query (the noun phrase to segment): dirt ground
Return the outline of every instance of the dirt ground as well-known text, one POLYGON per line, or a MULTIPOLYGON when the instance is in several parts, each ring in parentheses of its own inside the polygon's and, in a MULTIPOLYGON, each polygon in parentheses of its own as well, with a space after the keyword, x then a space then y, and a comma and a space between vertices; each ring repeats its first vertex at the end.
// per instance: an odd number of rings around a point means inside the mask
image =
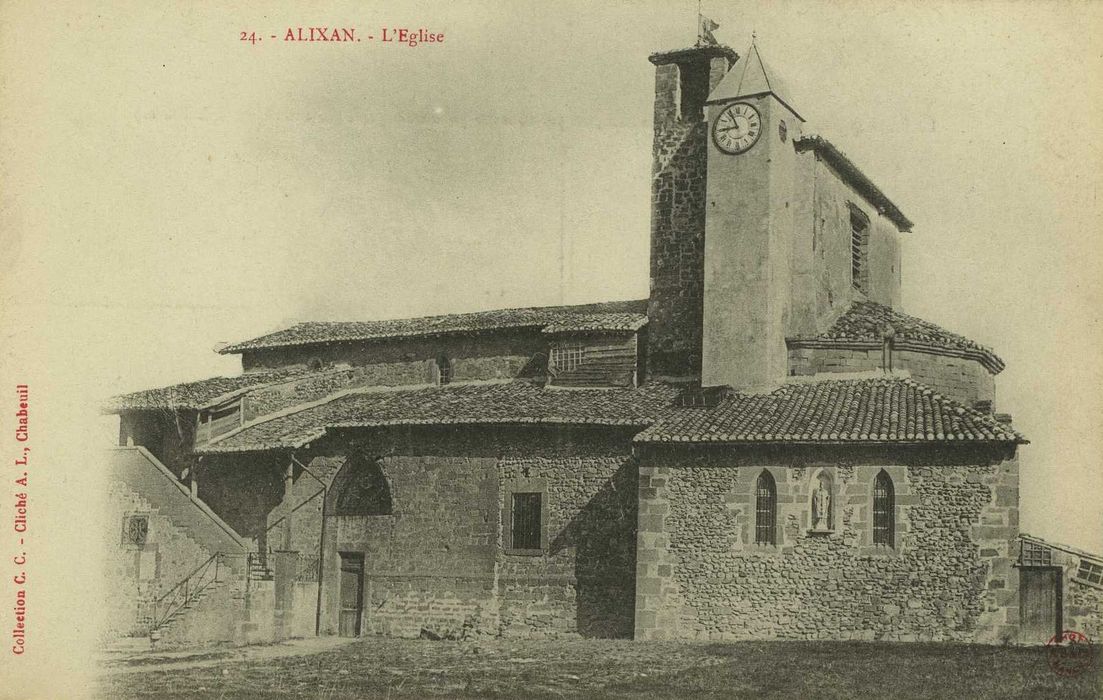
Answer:
POLYGON ((1092 651, 1089 669, 1072 677, 1056 674, 1044 649, 938 644, 908 644, 829 642, 765 642, 693 643, 580 640, 458 642, 368 638, 342 643, 305 640, 289 645, 137 659, 112 666, 99 681, 98 694, 106 698, 156 697, 161 698, 410 698, 433 697, 462 698, 676 698, 849 698, 872 697, 923 698, 1098 698, 1103 685, 1098 649, 1092 651))

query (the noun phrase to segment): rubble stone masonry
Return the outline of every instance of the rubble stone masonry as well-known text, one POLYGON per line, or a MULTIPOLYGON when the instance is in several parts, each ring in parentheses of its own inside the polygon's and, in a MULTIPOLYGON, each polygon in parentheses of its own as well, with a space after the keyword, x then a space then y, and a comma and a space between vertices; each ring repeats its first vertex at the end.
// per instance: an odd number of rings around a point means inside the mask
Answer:
MULTIPOLYGON (((968 406, 981 402, 993 402, 995 397, 995 378, 978 362, 971 359, 905 350, 893 350, 893 369, 907 371, 912 379, 940 394, 968 406)), ((819 348, 798 347, 788 349, 790 375, 805 376, 823 373, 852 373, 884 368, 882 349, 819 348)))
MULTIPOLYGON (((310 456, 298 456, 328 489, 321 634, 336 634, 338 622, 340 553, 363 553, 365 562, 363 633, 416 637, 423 628, 442 636, 470 635, 631 637, 633 630, 637 475, 629 447, 632 430, 528 428, 457 430, 424 428, 374 431, 351 442, 337 437, 310 456), (353 453, 374 458, 391 490, 391 515, 336 515, 332 506, 341 487, 340 469, 353 453), (506 548, 512 492, 541 492, 545 510, 541 552, 517 552, 506 548)), ((269 515, 270 539, 305 557, 318 553, 322 507, 320 481, 300 472, 282 504, 269 515)))
POLYGON ((866 459, 813 463, 753 452, 725 458, 715 455, 693 461, 657 459, 641 467, 635 635, 637 639, 824 639, 945 640, 983 642, 1013 641, 1018 617, 1018 577, 1011 572, 1018 526, 1018 466, 1014 457, 986 458, 962 464, 944 455, 869 454, 866 459), (872 493, 874 477, 883 469, 892 477, 895 489, 896 546, 872 546, 872 493), (755 482, 762 469, 769 469, 777 485, 777 545, 755 545, 755 482), (833 532, 810 533, 810 492, 821 470, 834 482, 833 532))
POLYGON ((648 341, 649 373, 653 376, 696 376, 700 374, 704 292, 704 248, 708 131, 702 108, 708 94, 722 79, 733 57, 719 50, 707 48, 677 57, 651 57, 656 65, 651 203, 649 328, 648 341))

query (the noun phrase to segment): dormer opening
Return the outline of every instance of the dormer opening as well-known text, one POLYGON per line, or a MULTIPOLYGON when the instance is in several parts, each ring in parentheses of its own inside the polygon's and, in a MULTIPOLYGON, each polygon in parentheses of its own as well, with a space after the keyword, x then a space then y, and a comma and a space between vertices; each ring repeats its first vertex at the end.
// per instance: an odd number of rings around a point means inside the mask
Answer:
POLYGON ((585 351, 583 343, 573 340, 554 342, 550 349, 549 368, 554 376, 577 369, 582 364, 585 351))

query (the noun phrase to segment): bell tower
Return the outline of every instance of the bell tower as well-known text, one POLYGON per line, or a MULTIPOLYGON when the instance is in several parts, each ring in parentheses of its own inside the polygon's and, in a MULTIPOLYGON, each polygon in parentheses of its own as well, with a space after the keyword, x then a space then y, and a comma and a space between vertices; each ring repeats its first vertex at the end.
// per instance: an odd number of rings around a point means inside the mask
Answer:
POLYGON ((717 87, 738 57, 729 47, 708 44, 681 50, 653 54, 649 58, 655 69, 654 129, 651 204, 650 292, 648 310, 648 374, 653 377, 699 379, 701 370, 701 336, 704 295, 705 228, 705 202, 709 135, 703 108, 711 91, 717 87))
POLYGON ((792 143, 800 138, 803 120, 792 106, 784 87, 764 63, 754 43, 745 56, 738 61, 712 91, 706 101, 707 154, 704 229, 704 278, 702 324, 702 387, 727 385, 744 392, 769 391, 785 380, 787 366, 785 338, 791 300, 790 260, 793 244, 797 155, 792 143))

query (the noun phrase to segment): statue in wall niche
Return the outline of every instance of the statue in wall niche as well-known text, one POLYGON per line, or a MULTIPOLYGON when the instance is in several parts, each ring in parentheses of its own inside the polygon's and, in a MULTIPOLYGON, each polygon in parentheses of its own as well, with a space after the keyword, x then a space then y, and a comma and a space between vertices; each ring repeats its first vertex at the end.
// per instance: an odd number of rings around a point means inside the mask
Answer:
POLYGON ((825 479, 822 475, 818 480, 817 488, 813 491, 812 498, 812 518, 814 530, 824 531, 829 529, 829 516, 831 505, 831 494, 825 479))

